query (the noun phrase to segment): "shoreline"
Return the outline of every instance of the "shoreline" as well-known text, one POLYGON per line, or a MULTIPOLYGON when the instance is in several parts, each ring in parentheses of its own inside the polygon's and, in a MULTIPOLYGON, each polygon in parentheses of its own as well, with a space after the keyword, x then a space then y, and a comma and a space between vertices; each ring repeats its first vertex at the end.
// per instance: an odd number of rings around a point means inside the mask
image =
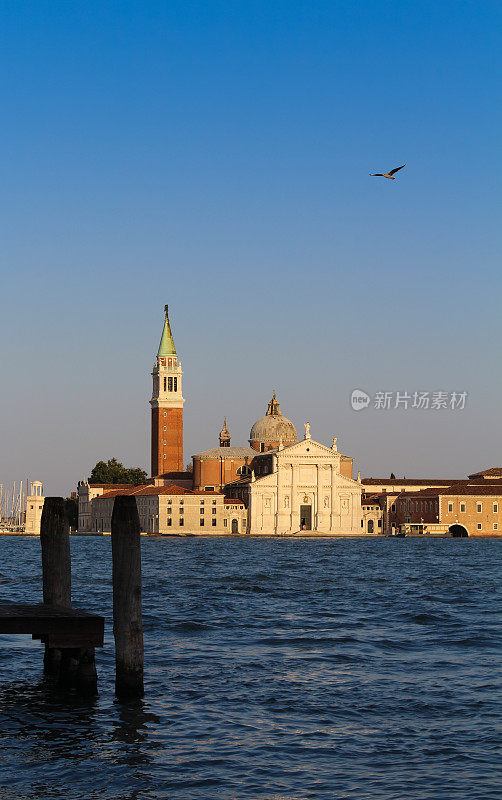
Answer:
MULTIPOLYGON (((475 534, 464 537, 456 537, 449 534, 411 534, 404 537, 390 534, 334 534, 322 532, 301 533, 267 534, 224 534, 176 533, 162 534, 158 533, 142 532, 141 536, 147 538, 161 539, 180 538, 215 539, 289 539, 294 540, 341 539, 373 540, 382 539, 419 539, 423 540, 450 539, 502 539, 502 533, 475 534)), ((87 532, 83 533, 73 532, 70 538, 107 538, 111 536, 110 532, 87 532)), ((0 531, 0 536, 23 537, 34 539, 40 539, 39 534, 22 532, 0 531)))

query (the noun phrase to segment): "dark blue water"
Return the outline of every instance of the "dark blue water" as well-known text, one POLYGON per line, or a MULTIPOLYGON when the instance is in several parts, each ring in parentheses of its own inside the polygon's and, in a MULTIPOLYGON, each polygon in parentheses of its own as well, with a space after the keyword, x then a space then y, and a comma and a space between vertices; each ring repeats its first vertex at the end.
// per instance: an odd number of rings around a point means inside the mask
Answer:
MULTIPOLYGON (((502 542, 486 540, 268 540, 142 539, 146 676, 146 700, 121 706, 113 697, 113 638, 109 622, 104 650, 97 653, 100 696, 93 704, 60 692, 42 676, 42 647, 26 637, 0 637, 0 800, 58 798, 92 799, 289 800, 356 798, 360 800, 498 800, 502 795, 500 765, 500 567, 502 542)), ((74 604, 111 616, 111 571, 109 538, 72 539, 74 604)), ((40 600, 40 546, 37 540, 2 536, 0 540, 0 599, 16 601, 40 600)))

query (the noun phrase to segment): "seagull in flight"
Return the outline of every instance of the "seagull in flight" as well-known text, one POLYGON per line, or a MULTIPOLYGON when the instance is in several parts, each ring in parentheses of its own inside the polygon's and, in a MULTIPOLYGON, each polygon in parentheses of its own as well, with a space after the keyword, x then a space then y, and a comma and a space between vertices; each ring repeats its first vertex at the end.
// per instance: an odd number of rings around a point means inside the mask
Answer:
POLYGON ((388 179, 395 180, 394 175, 396 172, 400 170, 406 166, 406 164, 405 164, 401 166, 393 169, 388 173, 374 173, 369 175, 372 176, 384 177, 388 179))

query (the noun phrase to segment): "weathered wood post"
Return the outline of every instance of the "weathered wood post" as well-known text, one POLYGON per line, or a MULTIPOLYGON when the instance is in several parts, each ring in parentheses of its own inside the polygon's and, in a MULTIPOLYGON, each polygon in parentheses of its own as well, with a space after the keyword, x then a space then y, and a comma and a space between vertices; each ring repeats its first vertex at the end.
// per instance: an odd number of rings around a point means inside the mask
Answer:
MULTIPOLYGON (((46 497, 42 512, 40 537, 42 553, 43 597, 44 604, 63 608, 71 608, 71 556, 70 551, 69 524, 62 497, 46 497)), ((64 686, 76 686, 81 693, 93 695, 97 693, 97 678, 94 647, 84 648, 65 647, 59 648, 50 647, 45 644, 44 671, 49 674, 59 674, 59 683, 64 686)))
POLYGON ((135 497, 125 495, 115 497, 111 525, 113 575, 113 608, 116 673, 116 696, 122 699, 142 697, 144 693, 143 676, 143 632, 142 621, 140 524, 135 497))
MULTIPOLYGON (((41 520, 40 540, 41 544, 42 558, 43 602, 49 605, 65 608, 71 607, 71 565, 69 531, 69 524, 65 513, 63 497, 46 497, 44 503, 41 520)), ((44 671, 50 674, 55 674, 59 671, 62 655, 60 649, 52 648, 45 644, 44 671)))

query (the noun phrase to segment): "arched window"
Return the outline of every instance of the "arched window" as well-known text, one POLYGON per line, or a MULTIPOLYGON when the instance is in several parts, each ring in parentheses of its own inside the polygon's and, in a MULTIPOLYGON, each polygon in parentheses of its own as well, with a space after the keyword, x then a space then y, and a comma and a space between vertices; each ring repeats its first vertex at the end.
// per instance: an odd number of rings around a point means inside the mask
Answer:
POLYGON ((247 476, 251 474, 251 470, 248 466, 244 465, 237 469, 237 473, 238 475, 247 476))

